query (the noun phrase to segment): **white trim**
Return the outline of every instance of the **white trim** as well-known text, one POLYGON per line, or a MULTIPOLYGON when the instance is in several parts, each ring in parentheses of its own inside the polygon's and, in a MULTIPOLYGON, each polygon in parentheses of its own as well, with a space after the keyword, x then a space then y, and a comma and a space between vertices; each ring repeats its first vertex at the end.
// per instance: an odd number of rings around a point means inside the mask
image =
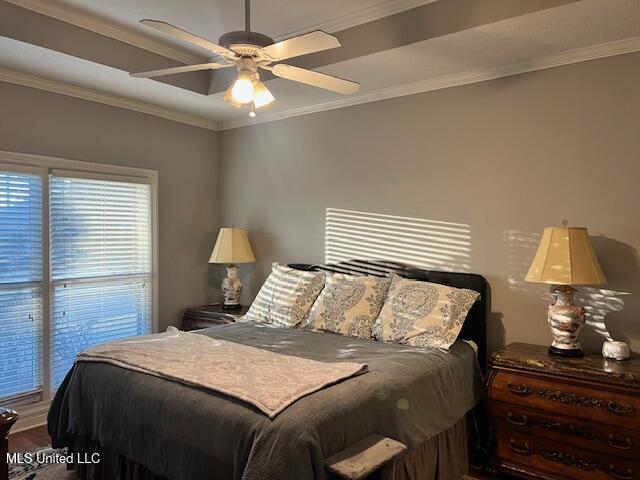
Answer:
POLYGON ((42 219, 43 223, 42 234, 42 324, 43 328, 42 337, 42 400, 47 403, 51 401, 52 394, 51 387, 51 346, 52 326, 51 311, 52 287, 50 279, 50 239, 49 206, 50 200, 49 195, 50 191, 49 186, 49 167, 42 165, 42 219))
POLYGON ((159 195, 158 188, 158 174, 156 170, 152 178, 151 189, 151 199, 152 203, 151 208, 152 254, 152 269, 151 273, 152 291, 152 309, 151 313, 152 317, 152 333, 160 333, 159 306, 159 286, 160 282, 159 267, 160 263, 159 258, 159 220, 158 199, 159 195))
POLYGON ((322 30, 331 33, 337 32, 393 15, 434 2, 435 0, 384 0, 377 4, 370 6, 349 14, 345 15, 317 24, 302 28, 274 38, 277 41, 287 38, 299 35, 315 30, 322 30))
POLYGON ((49 0, 7 0, 8 2, 23 8, 39 13, 120 41, 186 64, 201 63, 208 57, 196 55, 185 48, 181 48, 139 32, 132 28, 129 28, 74 7, 49 0))
POLYGON ((16 423, 10 432, 10 436, 15 434, 47 424, 47 416, 51 404, 51 400, 47 400, 22 407, 14 407, 13 409, 17 411, 19 416, 16 423))
POLYGON ((22 173, 34 175, 39 176, 43 176, 43 169, 40 167, 29 165, 25 165, 17 163, 4 163, 0 162, 0 170, 7 172, 22 173))
POLYGON ((153 179, 157 183, 158 172, 156 170, 102 163, 74 160, 55 157, 0 150, 0 162, 18 165, 25 165, 34 167, 73 170, 78 171, 83 171, 89 173, 101 173, 133 177, 140 177, 153 179))
POLYGON ((150 184, 151 180, 148 176, 130 175, 119 175, 99 173, 73 170, 69 170, 54 168, 51 173, 56 176, 71 178, 78 178, 94 180, 129 183, 143 183, 150 184))
POLYGON ((218 123, 218 130, 225 130, 260 124, 313 113, 341 108, 447 88, 485 81, 550 68, 640 51, 640 37, 625 39, 592 46, 580 48, 544 57, 506 65, 499 66, 485 70, 472 70, 460 73, 375 90, 359 95, 325 103, 298 108, 280 112, 260 114, 253 118, 244 118, 218 123))
POLYGON ((133 99, 78 86, 4 68, 0 68, 0 81, 16 84, 91 101, 130 110, 163 118, 173 121, 211 130, 217 130, 217 123, 197 116, 133 99))

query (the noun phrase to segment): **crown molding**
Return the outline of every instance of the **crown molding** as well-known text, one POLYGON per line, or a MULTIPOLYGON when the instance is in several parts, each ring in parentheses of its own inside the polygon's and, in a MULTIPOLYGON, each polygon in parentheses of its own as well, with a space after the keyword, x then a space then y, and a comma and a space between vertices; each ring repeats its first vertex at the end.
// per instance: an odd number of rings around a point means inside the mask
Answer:
POLYGON ((125 97, 98 91, 25 73, 0 67, 0 81, 38 89, 82 99, 138 112, 163 118, 169 120, 215 131, 218 130, 218 123, 178 111, 125 97))
POLYGON ((399 97, 490 80, 510 76, 613 56, 640 51, 640 36, 572 50, 540 58, 482 70, 472 70, 456 74, 389 87, 371 91, 355 97, 350 97, 334 101, 278 112, 261 114, 253 118, 244 118, 218 123, 218 130, 226 130, 255 125, 330 110, 399 97))
POLYGON ((127 109, 214 131, 245 127, 313 113, 378 101, 479 82, 560 66, 640 51, 640 36, 627 39, 577 49, 536 59, 483 70, 473 70, 457 74, 399 85, 368 92, 361 95, 315 105, 279 112, 261 114, 253 119, 245 118, 223 122, 217 122, 181 112, 120 96, 109 94, 8 69, 0 68, 0 81, 12 83, 127 109))
POLYGON ((306 33, 313 30, 322 30, 329 33, 333 33, 337 32, 399 13, 431 3, 438 0, 385 0, 376 4, 346 15, 341 16, 318 24, 314 24, 288 33, 275 38, 276 41, 306 33))
POLYGON ((5 0, 15 5, 62 21, 126 43, 186 64, 200 63, 207 57, 196 55, 186 49, 182 49, 168 43, 157 40, 150 36, 136 31, 127 27, 99 17, 71 6, 49 0, 5 0))

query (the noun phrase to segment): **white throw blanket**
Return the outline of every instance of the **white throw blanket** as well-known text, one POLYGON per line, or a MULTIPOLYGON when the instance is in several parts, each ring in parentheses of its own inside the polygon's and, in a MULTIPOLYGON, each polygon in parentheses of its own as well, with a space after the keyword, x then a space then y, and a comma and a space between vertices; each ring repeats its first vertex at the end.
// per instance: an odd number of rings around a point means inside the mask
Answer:
POLYGON ((214 339, 204 335, 182 332, 170 326, 167 332, 108 343, 87 349, 78 355, 76 362, 105 362, 128 369, 223 393, 254 405, 271 418, 302 397, 326 387, 367 371, 367 364, 322 362, 273 352, 222 340, 214 339))

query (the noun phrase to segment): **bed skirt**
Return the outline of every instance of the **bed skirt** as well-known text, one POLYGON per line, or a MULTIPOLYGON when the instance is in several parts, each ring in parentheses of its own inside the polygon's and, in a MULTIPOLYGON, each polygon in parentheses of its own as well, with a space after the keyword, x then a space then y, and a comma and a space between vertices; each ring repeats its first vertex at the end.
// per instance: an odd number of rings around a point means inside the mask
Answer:
MULTIPOLYGON (((469 462, 468 448, 469 440, 467 417, 463 417, 450 428, 426 441, 420 446, 410 450, 369 477, 372 480, 460 480, 468 470, 469 462)), ((74 436, 71 450, 82 458, 98 452, 102 460, 96 464, 85 463, 73 465, 78 477, 83 480, 168 480, 153 473, 142 465, 119 454, 113 450, 104 448, 96 441, 82 436, 74 436)), ((328 479, 336 479, 328 474, 328 479)))
POLYGON ((468 471, 469 463, 468 446, 469 440, 466 417, 463 417, 450 428, 426 441, 420 446, 410 450, 385 467, 376 475, 379 480, 460 480, 468 471))

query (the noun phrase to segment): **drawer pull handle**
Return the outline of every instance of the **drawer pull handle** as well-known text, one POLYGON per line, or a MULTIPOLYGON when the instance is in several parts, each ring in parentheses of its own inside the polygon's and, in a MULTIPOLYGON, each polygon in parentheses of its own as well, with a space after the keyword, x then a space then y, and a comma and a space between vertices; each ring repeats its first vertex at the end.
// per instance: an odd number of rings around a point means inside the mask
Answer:
POLYGON ((557 422, 553 422, 545 419, 541 419, 541 424, 544 428, 552 430, 558 430, 562 429, 562 425, 561 424, 557 422))
POLYGON ((625 416, 635 416, 636 410, 632 404, 620 404, 612 400, 605 400, 600 398, 587 396, 569 392, 564 392, 560 390, 555 390, 534 386, 531 387, 526 384, 513 384, 508 380, 507 385, 508 390, 513 394, 521 396, 535 395, 547 400, 560 402, 564 404, 588 408, 600 408, 616 415, 625 416))
POLYGON ((626 469, 626 474, 619 473, 615 466, 611 463, 609 466, 608 472, 609 470, 609 475, 616 479, 621 480, 629 480, 633 479, 633 471, 629 468, 626 469))
POLYGON ((528 417, 525 415, 519 415, 521 416, 516 415, 509 411, 507 414, 506 420, 513 425, 519 426, 523 426, 528 425, 528 417))
POLYGON ((507 386, 511 393, 513 393, 517 395, 520 395, 525 396, 529 394, 529 389, 527 385, 526 384, 522 385, 514 385, 510 383, 512 382, 508 382, 507 386))
POLYGON ((633 444, 630 438, 625 438, 623 442, 617 439, 612 435, 610 433, 607 440, 609 445, 613 447, 618 449, 627 450, 632 448, 633 444))
POLYGON ((630 416, 634 415, 634 406, 630 405, 623 406, 613 401, 607 401, 607 410, 617 415, 630 416))
POLYGON ((528 443, 526 441, 523 446, 518 446, 513 438, 510 438, 509 443, 508 445, 510 449, 517 453, 524 455, 531 455, 532 452, 530 447, 528 443))

